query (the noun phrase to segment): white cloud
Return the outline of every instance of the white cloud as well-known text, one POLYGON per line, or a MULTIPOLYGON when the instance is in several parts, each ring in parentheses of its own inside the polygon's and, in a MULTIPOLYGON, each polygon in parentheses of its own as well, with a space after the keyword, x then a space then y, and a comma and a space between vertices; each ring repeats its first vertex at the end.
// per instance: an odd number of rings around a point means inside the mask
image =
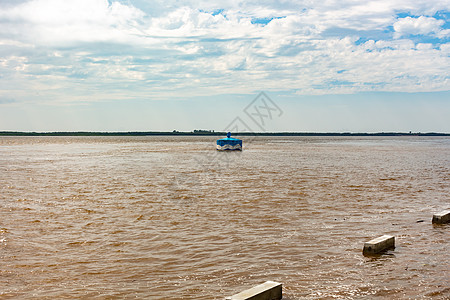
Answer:
POLYGON ((426 35, 430 34, 437 35, 442 31, 441 26, 446 22, 443 20, 438 20, 432 17, 421 16, 417 18, 408 17, 400 19, 396 22, 393 25, 395 32, 395 37, 398 38, 403 36, 412 35, 426 35))
POLYGON ((115 2, 109 4, 107 0, 83 0, 71 1, 49 0, 33 0, 0 11, 0 21, 3 21, 1 33, 6 35, 8 31, 12 31, 16 38, 37 44, 54 46, 79 42, 112 41, 126 42, 136 30, 139 22, 145 14, 136 8, 115 2))
POLYGON ((34 89, 27 98, 34 93, 52 101, 73 101, 111 99, 212 95, 219 93, 252 93, 256 90, 282 90, 304 94, 353 93, 360 91, 429 91, 448 90, 449 65, 448 46, 429 44, 406 39, 410 34, 442 38, 448 36, 448 30, 442 30, 444 21, 429 16, 396 18, 398 12, 435 14, 439 10, 448 11, 449 0, 424 1, 384 0, 360 2, 351 0, 335 1, 231 1, 223 3, 212 1, 188 1, 180 8, 176 1, 154 1, 150 7, 147 1, 124 2, 101 0, 32 0, 14 5, 0 6, 0 73, 10 75, 0 85, 0 93, 17 93, 19 101, 30 86, 34 89), (253 21, 261 18, 267 20, 262 24, 253 21), (387 32, 392 25, 395 32, 387 32))

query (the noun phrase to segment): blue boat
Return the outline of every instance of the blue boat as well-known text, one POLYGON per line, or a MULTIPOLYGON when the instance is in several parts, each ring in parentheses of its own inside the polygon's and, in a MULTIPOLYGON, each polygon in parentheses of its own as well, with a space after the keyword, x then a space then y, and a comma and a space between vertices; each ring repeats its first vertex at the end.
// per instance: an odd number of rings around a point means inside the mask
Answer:
POLYGON ((242 150, 242 140, 234 138, 231 138, 231 134, 229 131, 227 134, 227 138, 217 140, 217 150, 223 151, 224 150, 242 150))

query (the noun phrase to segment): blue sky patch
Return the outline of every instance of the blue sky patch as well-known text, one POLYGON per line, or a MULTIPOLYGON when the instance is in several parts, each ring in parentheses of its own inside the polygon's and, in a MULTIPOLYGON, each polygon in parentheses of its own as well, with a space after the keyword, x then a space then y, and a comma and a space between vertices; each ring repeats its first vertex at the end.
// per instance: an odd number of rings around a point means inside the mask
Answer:
POLYGON ((216 9, 218 10, 214 10, 211 14, 214 16, 221 14, 223 14, 224 10, 225 9, 216 9))
POLYGON ((401 19, 399 18, 414 17, 419 17, 411 14, 412 13, 406 12, 400 12, 402 13, 397 13, 396 16, 396 18, 401 19))
POLYGON ((332 80, 328 82, 330 85, 337 86, 351 86, 355 84, 355 82, 353 82, 342 80, 332 80))
POLYGON ((271 22, 271 21, 275 19, 280 19, 285 17, 268 17, 266 18, 255 18, 251 20, 251 23, 254 24, 266 25, 271 22))
POLYGON ((450 12, 437 12, 433 17, 440 20, 444 20, 445 22, 441 27, 444 29, 450 29, 450 12))

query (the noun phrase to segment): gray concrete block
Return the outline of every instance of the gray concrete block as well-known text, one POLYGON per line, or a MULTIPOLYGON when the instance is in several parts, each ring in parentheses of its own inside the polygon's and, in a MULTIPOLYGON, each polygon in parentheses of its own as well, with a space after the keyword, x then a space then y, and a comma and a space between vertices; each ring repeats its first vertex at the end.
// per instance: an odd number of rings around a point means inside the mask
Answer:
POLYGON ((278 300, 282 299, 282 284, 272 281, 268 281, 264 283, 230 297, 227 297, 226 300, 278 300))
POLYGON ((446 210, 439 213, 433 215, 432 222, 434 224, 440 224, 449 223, 450 221, 450 210, 446 210))
POLYGON ((370 255, 379 253, 389 249, 395 248, 395 237, 388 235, 384 235, 380 237, 379 237, 368 242, 364 243, 363 254, 366 255, 370 255))

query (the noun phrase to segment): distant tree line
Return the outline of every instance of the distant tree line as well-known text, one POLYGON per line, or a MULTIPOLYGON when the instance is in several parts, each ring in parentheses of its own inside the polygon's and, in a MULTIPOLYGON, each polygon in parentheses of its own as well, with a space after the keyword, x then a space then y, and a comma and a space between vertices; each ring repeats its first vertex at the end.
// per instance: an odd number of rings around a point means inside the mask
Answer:
MULTIPOLYGON (((24 132, 4 131, 0 131, 0 136, 175 136, 222 136, 226 135, 226 132, 216 132, 213 130, 196 130, 188 132, 174 130, 171 132, 161 132, 157 131, 141 132, 24 132)), ((434 132, 422 133, 416 133, 390 132, 368 133, 357 133, 345 132, 341 133, 327 132, 323 133, 317 132, 232 132, 233 135, 238 136, 450 136, 450 133, 438 133, 434 132)))

